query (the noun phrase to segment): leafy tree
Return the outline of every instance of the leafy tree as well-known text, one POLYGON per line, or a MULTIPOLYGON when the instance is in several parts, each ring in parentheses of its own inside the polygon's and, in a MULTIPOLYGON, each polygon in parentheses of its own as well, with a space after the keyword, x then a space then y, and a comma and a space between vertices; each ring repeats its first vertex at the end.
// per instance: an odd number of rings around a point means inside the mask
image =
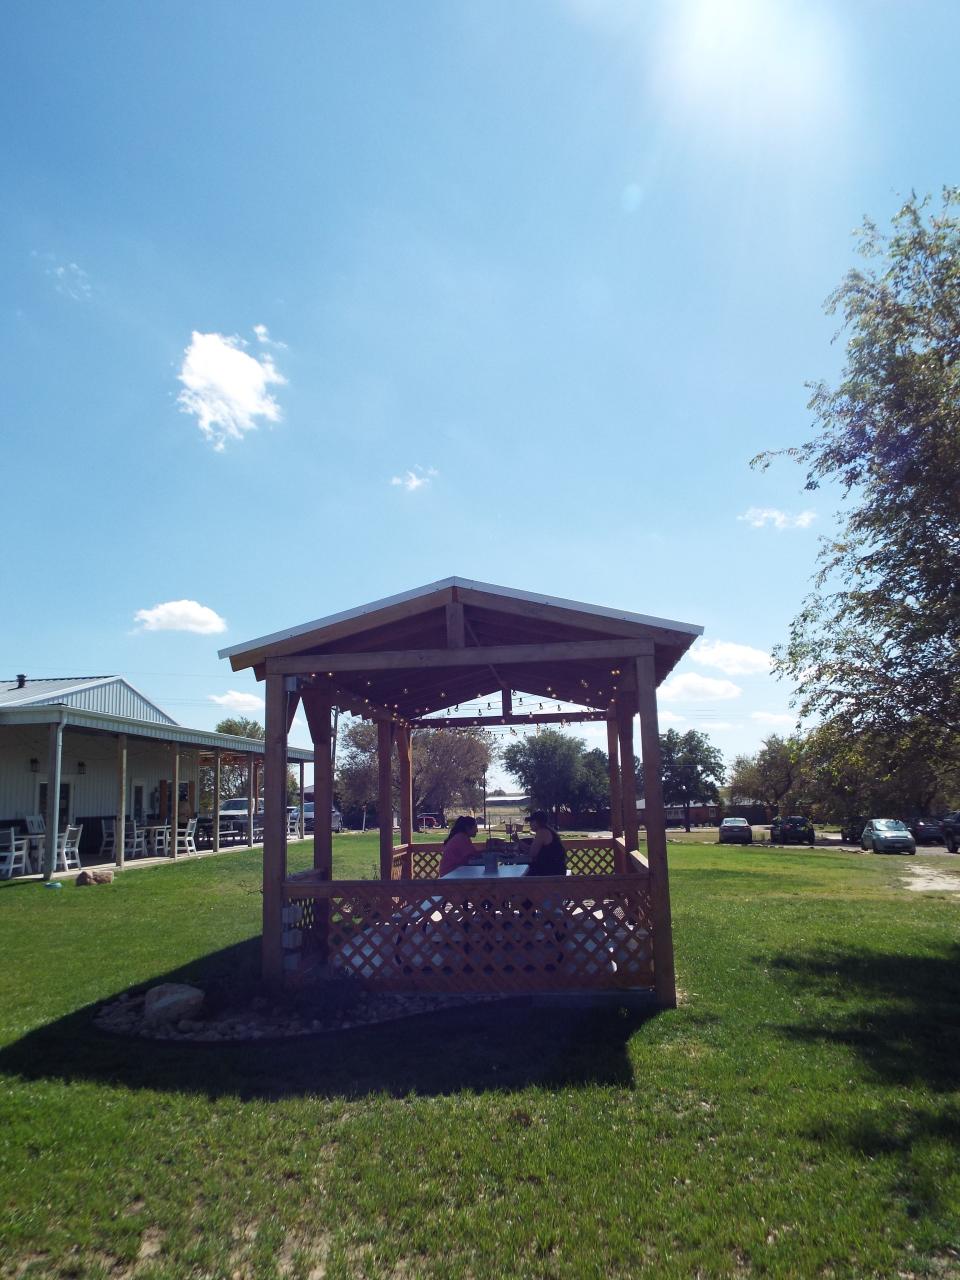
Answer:
POLYGON ((456 806, 471 810, 481 808, 483 803, 484 780, 495 751, 494 736, 488 731, 477 728, 415 731, 412 743, 412 764, 414 807, 416 812, 443 813, 456 806))
POLYGON ((690 830, 690 808, 693 803, 713 803, 719 801, 719 786, 724 782, 725 770, 722 755, 705 734, 694 730, 681 734, 671 729, 660 736, 664 803, 672 805, 683 805, 686 831, 690 830))
POLYGON ((556 817, 562 805, 574 803, 581 777, 581 761, 585 751, 585 741, 554 730, 547 729, 511 744, 503 751, 503 764, 530 796, 533 807, 547 809, 556 817))
POLYGON ((801 740, 796 737, 785 738, 774 734, 764 740, 760 749, 753 757, 741 755, 735 758, 732 769, 730 785, 731 799, 735 802, 758 802, 779 813, 785 801, 797 787, 801 778, 800 758, 802 749, 801 740))
POLYGON ((575 789, 570 799, 571 807, 578 813, 593 812, 598 814, 610 805, 609 766, 607 753, 598 747, 584 752, 580 758, 578 770, 575 781, 575 789))
MULTIPOLYGON (((415 812, 443 813, 457 805, 470 810, 482 806, 484 778, 494 755, 493 735, 481 728, 414 731, 412 743, 412 787, 415 812)), ((341 729, 336 785, 342 808, 350 820, 355 820, 365 808, 376 808, 379 793, 376 725, 355 719, 341 729)), ((399 770, 395 753, 391 771, 395 807, 399 807, 399 770)))
MULTIPOLYGON (((818 431, 805 445, 785 451, 804 467, 807 490, 829 481, 839 485, 848 503, 833 536, 823 540, 815 586, 791 626, 788 641, 775 652, 776 669, 795 683, 802 716, 815 715, 850 729, 897 736, 922 720, 926 743, 956 759, 960 705, 960 397, 960 189, 945 189, 938 212, 912 194, 884 234, 869 220, 863 225, 860 249, 866 266, 851 270, 827 302, 828 313, 839 313, 847 338, 845 366, 838 386, 813 385, 810 406, 818 431)), ((765 468, 775 454, 765 453, 753 462, 765 468)))
MULTIPOLYGON (((221 801, 247 794, 247 765, 222 761, 220 796, 221 801)), ((259 721, 245 717, 227 717, 217 723, 214 730, 218 733, 261 741, 265 740, 265 728, 259 721)), ((201 811, 213 812, 214 769, 210 768, 201 771, 199 787, 199 807, 201 811)), ((287 803, 299 803, 299 775, 292 770, 287 771, 287 803)))
POLYGON ((817 727, 804 739, 802 757, 803 797, 820 820, 839 821, 857 814, 910 817, 950 806, 960 790, 960 772, 955 761, 938 754, 939 732, 931 730, 928 722, 918 721, 892 732, 870 729, 852 734, 843 721, 832 721, 817 727))

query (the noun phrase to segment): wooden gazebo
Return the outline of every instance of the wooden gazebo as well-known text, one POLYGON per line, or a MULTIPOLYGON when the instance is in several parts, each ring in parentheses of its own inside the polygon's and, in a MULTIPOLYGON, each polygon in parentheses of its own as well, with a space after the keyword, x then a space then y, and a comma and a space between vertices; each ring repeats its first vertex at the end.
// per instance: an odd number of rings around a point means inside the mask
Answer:
POLYGON ((676 1003, 656 695, 656 689, 701 632, 697 626, 452 578, 221 651, 235 670, 251 668, 266 685, 266 722, 263 923, 263 976, 269 981, 306 981, 312 973, 349 973, 382 990, 522 991, 650 988, 665 1007, 676 1003), (532 725, 562 721, 603 720, 607 723, 613 838, 567 841, 569 875, 508 881, 438 880, 439 846, 415 841, 411 778, 411 736, 414 729, 441 731, 472 725, 532 725), (332 880, 332 832, 324 816, 332 806, 332 707, 336 706, 373 721, 378 727, 380 843, 379 881, 332 880), (315 824, 313 870, 288 875, 285 777, 287 733, 301 702, 315 749, 315 824), (647 856, 639 853, 637 799, 633 768, 635 715, 640 721, 647 856), (497 698, 493 716, 435 715, 478 698, 497 698), (520 690, 569 709, 520 712, 513 706, 512 693, 520 690), (393 751, 398 755, 400 783, 399 843, 394 844, 392 780, 393 751))

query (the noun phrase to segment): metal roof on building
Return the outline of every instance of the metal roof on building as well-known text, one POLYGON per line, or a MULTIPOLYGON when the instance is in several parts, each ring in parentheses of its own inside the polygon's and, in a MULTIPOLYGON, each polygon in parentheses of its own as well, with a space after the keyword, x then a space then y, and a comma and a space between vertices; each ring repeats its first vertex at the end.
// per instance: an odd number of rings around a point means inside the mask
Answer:
POLYGON ((61 705, 129 719, 167 725, 178 724, 171 716, 122 677, 115 675, 102 676, 45 678, 30 679, 18 677, 0 682, 0 710, 22 707, 61 705))

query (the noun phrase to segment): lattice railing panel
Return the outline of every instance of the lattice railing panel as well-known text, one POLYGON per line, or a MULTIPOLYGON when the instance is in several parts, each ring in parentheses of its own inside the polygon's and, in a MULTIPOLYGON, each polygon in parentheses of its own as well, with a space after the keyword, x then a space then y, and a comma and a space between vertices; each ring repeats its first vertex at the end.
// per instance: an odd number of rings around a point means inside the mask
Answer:
POLYGON ((443 848, 441 843, 424 847, 411 846, 412 874, 413 879, 435 878, 438 874, 443 848))
POLYGON ((568 869, 574 875, 606 875, 613 874, 615 870, 615 852, 613 843, 601 843, 593 841, 574 842, 565 842, 568 869))
MULTIPOLYGON (((328 972, 352 974, 378 990, 454 992, 617 989, 653 987, 652 926, 648 880, 640 876, 584 877, 432 882, 429 887, 409 882, 324 882, 309 890, 320 902, 309 922, 314 932, 324 915, 322 949, 328 972)), ((304 887, 289 887, 302 907, 304 887)))

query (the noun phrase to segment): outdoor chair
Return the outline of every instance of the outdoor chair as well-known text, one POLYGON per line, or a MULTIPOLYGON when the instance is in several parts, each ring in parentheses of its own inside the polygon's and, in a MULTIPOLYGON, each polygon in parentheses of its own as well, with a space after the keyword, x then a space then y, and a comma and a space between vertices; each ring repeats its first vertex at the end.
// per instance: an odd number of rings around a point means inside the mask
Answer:
POLYGON ((138 827, 135 821, 127 821, 125 825, 124 844, 124 858, 142 857, 146 855, 146 834, 142 827, 138 827))
POLYGON ((195 835, 198 819, 190 818, 183 827, 178 827, 176 838, 176 854, 197 854, 195 839, 195 835))
POLYGON ((68 825, 64 831, 58 835, 55 869, 64 871, 80 868, 79 844, 82 833, 82 825, 68 825))
POLYGON ((38 871, 42 869, 42 865, 45 846, 45 818, 41 815, 28 815, 25 819, 27 830, 27 856, 33 870, 38 871))
POLYGON ((111 818, 101 818, 102 837, 98 856, 100 861, 115 857, 116 850, 116 818, 111 818))
POLYGON ((13 827, 0 829, 0 879, 10 879, 14 874, 26 875, 26 866, 27 838, 19 836, 13 827))
POLYGON ((287 833, 288 837, 299 837, 299 815, 295 812, 288 812, 287 818, 288 822, 287 829, 287 833))
POLYGON ((170 827, 168 825, 160 827, 154 829, 153 836, 153 855, 159 857, 165 857, 169 855, 170 835, 170 827))

